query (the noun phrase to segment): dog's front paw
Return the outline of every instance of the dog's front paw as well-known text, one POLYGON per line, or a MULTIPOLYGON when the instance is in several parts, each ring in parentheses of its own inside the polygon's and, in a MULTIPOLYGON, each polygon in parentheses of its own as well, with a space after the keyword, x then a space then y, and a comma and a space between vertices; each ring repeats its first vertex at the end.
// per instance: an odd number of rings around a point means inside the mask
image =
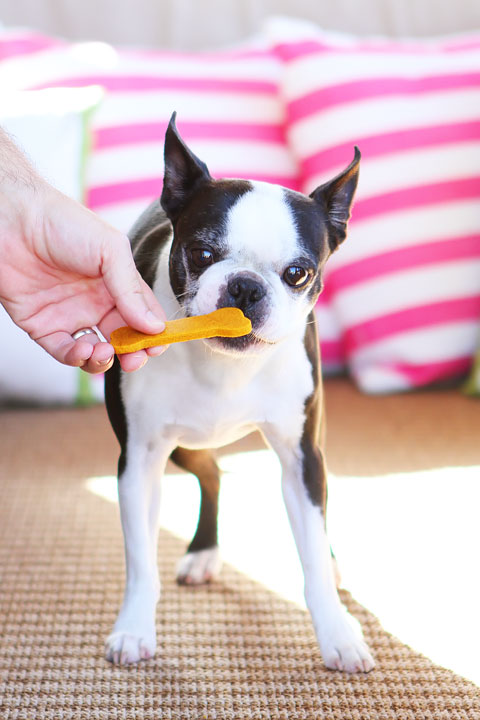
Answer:
POLYGON ((345 611, 322 631, 318 633, 320 646, 325 664, 330 669, 344 671, 349 673, 368 672, 374 668, 375 664, 372 656, 362 636, 361 630, 356 620, 345 611))
POLYGON ((107 638, 105 645, 105 655, 106 659, 116 665, 124 665, 136 663, 142 660, 146 660, 150 659, 154 656, 156 648, 156 642, 155 637, 141 637, 127 632, 115 631, 107 638))
POLYGON ((208 583, 218 575, 222 564, 219 552, 219 548, 216 546, 204 550, 187 553, 180 561, 177 567, 177 581, 179 584, 192 585, 198 585, 208 583))

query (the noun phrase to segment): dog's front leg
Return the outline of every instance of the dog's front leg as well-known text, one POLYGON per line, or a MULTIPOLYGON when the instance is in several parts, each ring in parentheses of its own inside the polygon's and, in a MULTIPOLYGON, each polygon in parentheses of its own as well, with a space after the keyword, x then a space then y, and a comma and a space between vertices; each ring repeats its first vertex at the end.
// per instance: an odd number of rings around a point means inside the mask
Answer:
POLYGON ((265 432, 267 439, 279 456, 282 466, 282 488, 284 500, 303 569, 305 585, 305 597, 325 664, 330 668, 350 672, 367 672, 374 667, 374 662, 364 641, 358 623, 347 611, 341 603, 337 592, 330 548, 325 528, 326 476, 322 454, 314 441, 305 434, 300 441, 291 441, 277 432, 265 432))
POLYGON ((165 466, 170 449, 160 453, 151 451, 146 447, 136 447, 134 452, 129 452, 123 472, 119 475, 118 490, 121 519, 124 536, 127 580, 123 603, 112 632, 106 642, 106 658, 116 664, 128 664, 153 657, 156 647, 155 610, 160 591, 157 563, 157 546, 160 472, 165 466))

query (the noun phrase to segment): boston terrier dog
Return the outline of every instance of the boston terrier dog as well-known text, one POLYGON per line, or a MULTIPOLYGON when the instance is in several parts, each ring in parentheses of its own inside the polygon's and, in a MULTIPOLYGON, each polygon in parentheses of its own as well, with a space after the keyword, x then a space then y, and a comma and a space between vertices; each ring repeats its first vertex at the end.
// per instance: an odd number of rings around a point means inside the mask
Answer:
POLYGON ((106 645, 106 659, 124 665, 153 657, 156 647, 155 610, 160 592, 156 555, 159 524, 160 478, 168 458, 197 476, 201 487, 201 505, 197 530, 177 573, 179 584, 206 584, 218 573, 220 565, 217 540, 219 473, 211 449, 224 446, 258 429, 279 457, 282 468, 282 492, 304 572, 306 600, 326 667, 349 672, 369 672, 375 665, 357 624, 341 604, 336 587, 332 558, 325 530, 326 472, 320 445, 323 401, 317 335, 313 309, 321 290, 324 264, 345 238, 350 209, 357 184, 360 154, 356 147, 353 161, 342 173, 307 196, 272 184, 234 179, 212 179, 206 165, 193 154, 177 132, 174 113, 166 132, 164 184, 160 202, 156 201, 141 216, 130 233, 134 257, 140 273, 154 291, 169 318, 205 314, 226 306, 239 307, 252 322, 252 332, 240 338, 216 338, 175 344, 136 373, 122 373, 117 360, 106 376, 106 400, 109 417, 121 447, 118 471, 118 493, 125 544, 127 580, 123 604, 106 645))

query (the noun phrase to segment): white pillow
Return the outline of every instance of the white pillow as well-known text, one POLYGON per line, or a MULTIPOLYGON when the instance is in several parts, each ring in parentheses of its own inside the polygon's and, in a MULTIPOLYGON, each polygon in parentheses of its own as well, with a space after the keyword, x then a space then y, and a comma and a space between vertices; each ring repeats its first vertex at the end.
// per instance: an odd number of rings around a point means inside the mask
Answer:
MULTIPOLYGON (((0 106, 0 125, 10 133, 15 141, 24 151, 38 171, 61 191, 78 201, 83 200, 85 155, 88 144, 87 129, 89 115, 103 95, 98 87, 77 89, 62 89, 2 93, 2 102, 0 106)), ((79 369, 65 366, 55 360, 29 338, 27 334, 13 323, 0 305, 0 336, 2 340, 0 356, 0 402, 65 404, 84 399, 100 398, 102 394, 101 384, 94 382, 87 388, 79 369)))
POLYGON ((59 190, 78 201, 82 201, 84 197, 86 154, 89 143, 87 125, 91 113, 101 100, 103 95, 101 88, 96 86, 81 88, 56 88, 34 91, 2 91, 2 100, 0 106, 0 126, 9 133, 40 174, 59 190))

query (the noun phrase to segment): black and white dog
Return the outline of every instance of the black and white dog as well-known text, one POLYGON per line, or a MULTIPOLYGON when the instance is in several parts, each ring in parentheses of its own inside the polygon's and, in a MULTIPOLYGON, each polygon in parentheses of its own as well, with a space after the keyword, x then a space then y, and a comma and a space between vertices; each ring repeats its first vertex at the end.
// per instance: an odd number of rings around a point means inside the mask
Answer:
POLYGON ((165 143, 165 175, 161 203, 152 203, 132 229, 131 240, 137 266, 170 317, 200 315, 225 306, 238 306, 252 322, 252 333, 236 339, 217 338, 176 344, 133 374, 122 373, 117 360, 106 376, 106 401, 110 419, 121 446, 119 465, 119 498, 126 553, 127 581, 123 604, 106 646, 106 659, 123 665, 152 657, 156 649, 155 610, 160 591, 156 558, 161 474, 168 458, 197 476, 201 487, 201 505, 197 531, 179 567, 178 582, 188 584, 208 583, 218 571, 217 520, 219 470, 209 449, 224 446, 258 428, 279 457, 283 469, 282 490, 305 577, 305 594, 324 661, 329 668, 352 672, 372 670, 374 664, 358 626, 339 601, 325 528, 326 474, 320 443, 322 393, 316 327, 312 310, 322 287, 322 270, 329 256, 343 242, 358 178, 360 154, 357 148, 352 164, 336 178, 318 188, 308 197, 275 185, 241 180, 213 180, 205 164, 190 151, 177 132, 174 114, 168 128, 165 143))

